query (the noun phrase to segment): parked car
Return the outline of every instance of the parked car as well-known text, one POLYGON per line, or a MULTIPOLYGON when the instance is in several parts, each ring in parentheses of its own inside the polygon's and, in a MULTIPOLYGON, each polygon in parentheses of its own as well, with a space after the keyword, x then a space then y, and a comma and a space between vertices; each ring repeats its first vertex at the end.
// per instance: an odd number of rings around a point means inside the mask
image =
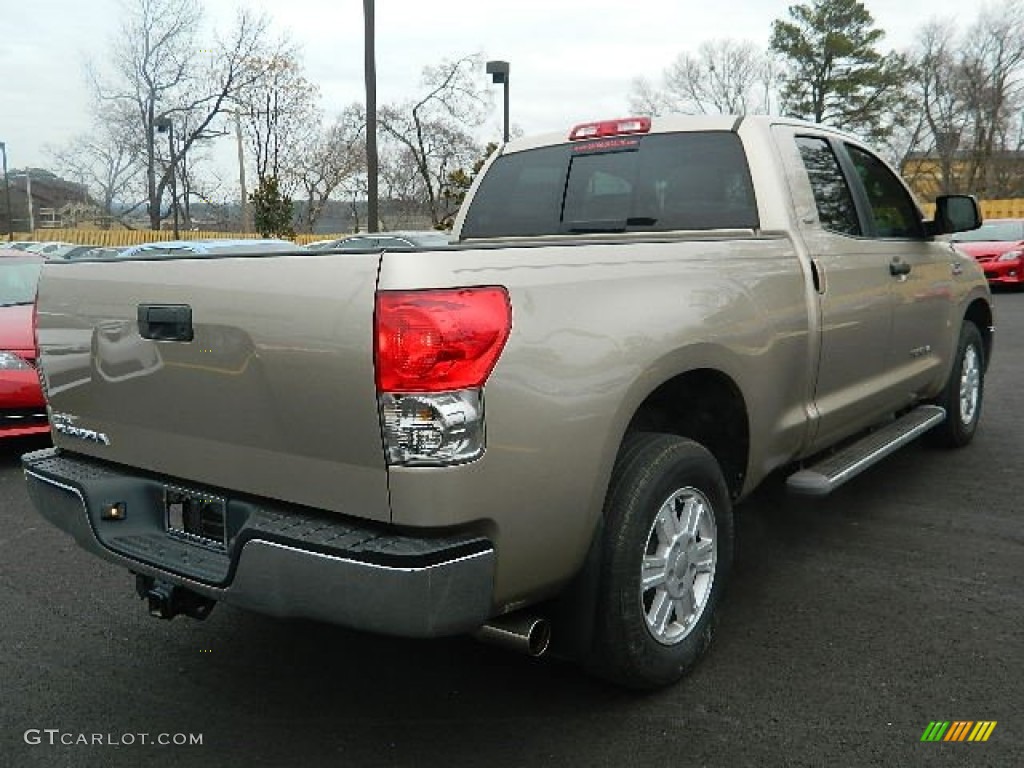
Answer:
POLYGON ((36 241, 11 241, 9 242, 0 242, 0 246, 5 249, 23 251, 28 250, 31 246, 40 244, 36 241))
POLYGON ((383 250, 400 251, 414 250, 418 248, 436 248, 450 245, 450 234, 435 230, 412 230, 356 234, 335 240, 320 241, 306 246, 309 250, 328 250, 355 253, 363 253, 383 250))
POLYGON ((310 242, 303 245, 303 249, 316 251, 319 250, 323 250, 331 248, 336 243, 340 241, 336 238, 329 238, 310 242))
POLYGON ((2 249, 0 253, 0 438, 48 433, 49 429, 44 399, 35 367, 35 356, 33 322, 33 308, 36 292, 36 286, 44 258, 38 255, 12 249, 2 249))
POLYGON ((140 259, 197 256, 255 255, 262 255, 300 250, 299 246, 289 241, 277 239, 208 239, 204 240, 156 242, 133 246, 120 251, 114 258, 123 259, 140 259))
POLYGON ((45 254, 49 258, 56 258, 69 259, 78 257, 87 252, 94 250, 97 246, 90 245, 62 244, 57 248, 51 250, 45 254))
POLYGON ((991 285, 1024 286, 1024 219, 991 219, 984 222, 981 227, 973 231, 956 233, 950 238, 958 249, 976 259, 981 265, 987 279, 991 285))
POLYGON ((76 246, 76 244, 58 241, 52 241, 50 242, 42 242, 34 243, 25 248, 25 252, 36 253, 42 255, 48 258, 60 258, 65 251, 76 246))
POLYGON ((84 246, 73 249, 65 254, 64 258, 68 260, 91 259, 104 259, 117 258, 124 249, 123 248, 109 247, 84 246))

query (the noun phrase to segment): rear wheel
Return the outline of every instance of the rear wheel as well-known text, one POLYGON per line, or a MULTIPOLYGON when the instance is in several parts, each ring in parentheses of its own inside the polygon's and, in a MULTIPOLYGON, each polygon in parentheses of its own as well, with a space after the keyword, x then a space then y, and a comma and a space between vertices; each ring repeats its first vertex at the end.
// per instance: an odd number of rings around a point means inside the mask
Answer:
POLYGON ((712 454, 697 443, 670 435, 644 433, 630 437, 619 456, 605 508, 606 517, 603 568, 598 600, 596 672, 614 681, 634 688, 656 688, 676 682, 696 663, 711 641, 713 613, 732 559, 733 530, 730 497, 720 469, 712 454))
POLYGON ((931 442, 941 447, 958 448, 971 443, 979 421, 982 407, 985 365, 983 340, 977 326, 967 321, 961 330, 955 362, 945 388, 936 403, 946 409, 946 420, 928 433, 931 442))

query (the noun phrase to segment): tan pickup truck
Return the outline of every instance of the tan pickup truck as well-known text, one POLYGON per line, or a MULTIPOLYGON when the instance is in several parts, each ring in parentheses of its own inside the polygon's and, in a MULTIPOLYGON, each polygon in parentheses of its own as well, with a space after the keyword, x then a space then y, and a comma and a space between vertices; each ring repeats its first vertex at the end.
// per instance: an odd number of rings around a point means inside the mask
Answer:
POLYGON ((451 247, 419 251, 157 258, 46 264, 39 287, 36 342, 56 448, 24 457, 29 491, 39 511, 88 550, 131 571, 153 615, 206 617, 216 600, 276 616, 306 617, 382 633, 419 637, 472 633, 538 654, 548 647, 611 679, 637 688, 676 681, 702 654, 733 555, 732 506, 771 473, 786 471, 796 493, 824 494, 923 432, 943 446, 964 446, 977 429, 994 328, 990 296, 980 268, 938 236, 979 226, 978 206, 970 196, 940 197, 934 220, 926 220, 898 176, 857 139, 814 125, 766 117, 605 120, 506 145, 488 162, 457 219, 451 247))

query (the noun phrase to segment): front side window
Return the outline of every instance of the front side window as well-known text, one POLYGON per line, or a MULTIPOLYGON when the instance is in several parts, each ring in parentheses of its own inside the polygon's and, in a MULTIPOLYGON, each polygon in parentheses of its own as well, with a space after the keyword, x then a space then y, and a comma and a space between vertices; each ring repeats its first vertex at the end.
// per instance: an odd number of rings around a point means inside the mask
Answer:
POLYGON ((797 137, 796 141, 811 185, 821 226, 825 229, 846 235, 859 236, 862 232, 853 198, 839 162, 827 140, 817 137, 797 137))
POLYGON ((875 236, 886 238, 913 238, 922 237, 924 233, 920 214, 915 204, 897 177, 878 158, 859 147, 847 144, 846 149, 865 191, 873 222, 875 236))

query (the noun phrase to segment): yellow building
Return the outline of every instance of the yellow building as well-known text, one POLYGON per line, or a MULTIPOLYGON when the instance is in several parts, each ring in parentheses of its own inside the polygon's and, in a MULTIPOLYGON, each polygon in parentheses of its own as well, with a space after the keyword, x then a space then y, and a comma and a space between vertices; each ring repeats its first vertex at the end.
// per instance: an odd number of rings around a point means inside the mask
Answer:
POLYGON ((945 193, 964 193, 976 195, 982 202, 983 214, 988 218, 1024 217, 1024 151, 998 151, 990 158, 984 169, 979 168, 976 152, 958 151, 945 160, 931 153, 911 152, 902 163, 901 173, 920 201, 927 204, 932 203, 937 195, 945 193))

